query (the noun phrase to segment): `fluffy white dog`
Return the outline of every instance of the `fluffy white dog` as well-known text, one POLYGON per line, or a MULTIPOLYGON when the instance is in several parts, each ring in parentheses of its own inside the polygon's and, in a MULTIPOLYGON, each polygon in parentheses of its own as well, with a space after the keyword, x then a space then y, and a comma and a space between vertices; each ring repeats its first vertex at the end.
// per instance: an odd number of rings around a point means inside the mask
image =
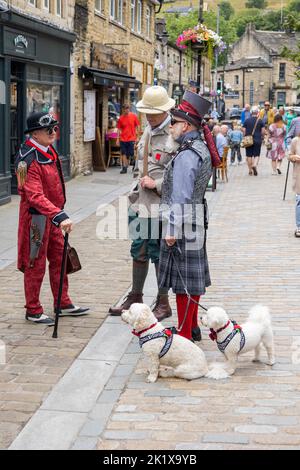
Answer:
POLYGON ((140 344, 149 361, 149 374, 147 378, 147 382, 155 382, 159 376, 164 377, 176 377, 190 380, 199 378, 207 374, 208 370, 206 359, 202 350, 192 342, 177 334, 173 334, 160 323, 159 323, 149 307, 144 304, 136 303, 131 305, 130 309, 122 313, 122 319, 134 328, 133 333, 139 337, 140 344))
POLYGON ((216 364, 214 367, 210 366, 210 371, 206 376, 217 380, 225 378, 234 373, 236 369, 239 354, 242 354, 254 350, 255 354, 253 361, 261 361, 261 345, 265 347, 268 357, 267 365, 273 365, 275 362, 273 333, 271 325, 271 318, 268 307, 257 305, 250 310, 247 322, 240 326, 230 320, 225 310, 219 307, 213 307, 208 310, 206 315, 201 316, 201 321, 203 325, 209 327, 211 331, 210 338, 216 340, 218 348, 225 356, 228 361, 224 364, 216 364))

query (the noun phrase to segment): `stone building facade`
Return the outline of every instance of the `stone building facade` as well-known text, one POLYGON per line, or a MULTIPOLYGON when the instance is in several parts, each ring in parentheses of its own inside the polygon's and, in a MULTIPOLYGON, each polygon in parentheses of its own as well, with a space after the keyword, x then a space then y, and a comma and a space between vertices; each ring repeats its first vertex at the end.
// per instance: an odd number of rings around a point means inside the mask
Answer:
MULTIPOLYGON (((243 36, 232 46, 227 66, 225 67, 224 82, 229 92, 226 97, 226 107, 231 107, 234 105, 242 106, 246 103, 253 104, 258 104, 262 103, 266 100, 270 100, 273 106, 277 106, 284 105, 289 106, 297 104, 297 81, 295 77, 295 65, 288 59, 281 57, 281 52, 285 46, 292 50, 297 50, 297 44, 300 39, 300 33, 292 33, 269 31, 262 31, 256 30, 254 26, 249 24, 243 36)), ((219 71, 218 78, 223 79, 223 72, 219 71)))
POLYGON ((65 178, 71 177, 70 158, 70 95, 71 73, 70 63, 75 36, 73 31, 75 0, 12 0, 1 3, 0 26, 0 81, 5 94, 4 99, 0 101, 0 205, 9 202, 11 193, 16 193, 17 187, 14 166, 15 155, 20 143, 25 139, 26 119, 30 113, 42 111, 54 114, 60 123, 60 128, 57 134, 55 145, 61 157, 65 178))
POLYGON ((133 111, 136 103, 141 97, 146 86, 153 84, 154 47, 155 39, 154 32, 155 0, 76 0, 75 11, 75 28, 77 39, 74 51, 73 76, 73 93, 74 99, 72 111, 72 117, 74 140, 72 150, 72 163, 73 175, 94 169, 104 169, 107 158, 107 147, 105 143, 105 134, 108 127, 109 117, 117 119, 121 111, 122 105, 125 101, 131 103, 133 111), (87 136, 90 129, 86 129, 87 121, 96 129, 96 134, 91 133, 87 136), (91 109, 87 102, 87 95, 93 110, 94 116, 90 114, 91 109))

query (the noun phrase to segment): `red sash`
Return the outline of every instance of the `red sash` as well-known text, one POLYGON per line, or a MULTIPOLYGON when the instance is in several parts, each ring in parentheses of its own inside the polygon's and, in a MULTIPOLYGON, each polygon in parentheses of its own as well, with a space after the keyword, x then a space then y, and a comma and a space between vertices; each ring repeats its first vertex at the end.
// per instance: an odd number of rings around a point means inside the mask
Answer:
POLYGON ((25 144, 29 146, 33 147, 37 150, 44 156, 48 159, 50 159, 54 162, 56 161, 58 157, 56 152, 52 146, 49 146, 48 151, 48 152, 47 152, 45 152, 36 145, 31 141, 30 140, 26 140, 25 144), (50 153, 52 154, 48 153, 49 152, 52 152, 50 153))

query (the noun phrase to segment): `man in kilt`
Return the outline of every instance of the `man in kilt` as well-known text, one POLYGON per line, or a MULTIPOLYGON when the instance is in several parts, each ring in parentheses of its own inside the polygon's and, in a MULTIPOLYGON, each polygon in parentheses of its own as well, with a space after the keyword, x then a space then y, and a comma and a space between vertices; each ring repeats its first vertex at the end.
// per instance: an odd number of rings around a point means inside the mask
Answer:
POLYGON ((170 134, 180 146, 165 170, 162 188, 161 213, 163 224, 163 237, 161 243, 159 270, 159 284, 161 288, 171 288, 176 295, 178 318, 178 333, 186 338, 201 341, 201 334, 197 318, 199 300, 211 283, 206 248, 206 231, 207 225, 205 191, 212 174, 212 163, 218 162, 218 155, 212 139, 206 137, 206 142, 202 139, 200 128, 204 131, 205 136, 209 135, 202 119, 211 105, 210 101, 190 91, 185 91, 181 105, 176 109, 171 110, 172 117, 170 134))
MULTIPOLYGON (((139 175, 129 194, 129 209, 128 213, 129 233, 132 240, 131 248, 132 266, 132 289, 121 305, 110 307, 109 311, 111 315, 116 316, 121 315, 122 311, 128 309, 134 303, 142 303, 144 285, 148 272, 150 259, 154 264, 157 275, 158 273, 159 256, 160 248, 159 223, 159 208, 164 168, 171 159, 173 153, 179 145, 169 138, 171 116, 168 111, 175 105, 175 101, 169 97, 166 90, 160 86, 152 86, 146 90, 141 101, 136 105, 138 111, 146 115, 147 125, 138 144, 138 165, 139 175)), ((171 316, 172 312, 168 298, 168 289, 159 288, 153 312, 159 321, 171 316)))

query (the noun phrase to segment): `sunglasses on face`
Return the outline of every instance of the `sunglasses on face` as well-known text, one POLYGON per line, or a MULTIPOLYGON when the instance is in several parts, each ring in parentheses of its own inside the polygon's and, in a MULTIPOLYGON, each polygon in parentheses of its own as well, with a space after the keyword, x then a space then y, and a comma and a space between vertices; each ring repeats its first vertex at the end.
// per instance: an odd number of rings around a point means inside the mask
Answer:
POLYGON ((46 129, 46 131, 48 135, 52 135, 52 134, 57 132, 58 130, 58 126, 56 126, 46 129))
POLYGON ((173 118, 171 118, 170 125, 173 126, 178 123, 183 122, 187 122, 182 120, 177 120, 173 118))

